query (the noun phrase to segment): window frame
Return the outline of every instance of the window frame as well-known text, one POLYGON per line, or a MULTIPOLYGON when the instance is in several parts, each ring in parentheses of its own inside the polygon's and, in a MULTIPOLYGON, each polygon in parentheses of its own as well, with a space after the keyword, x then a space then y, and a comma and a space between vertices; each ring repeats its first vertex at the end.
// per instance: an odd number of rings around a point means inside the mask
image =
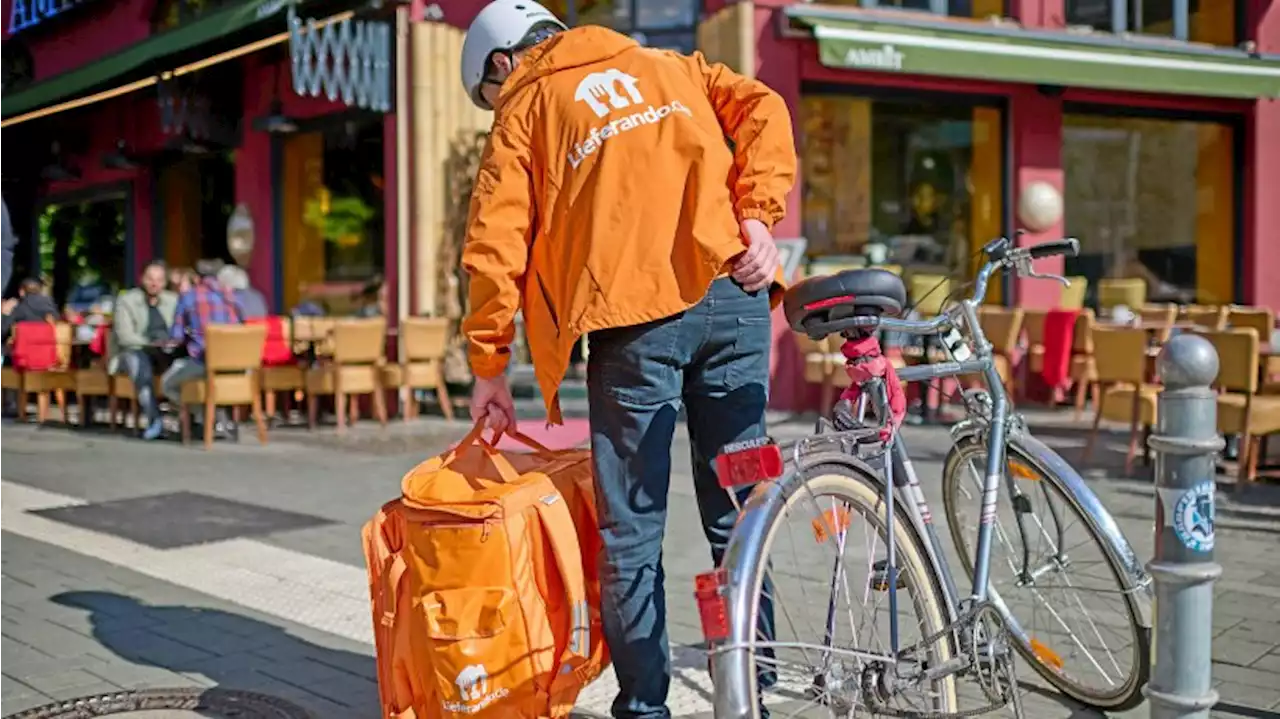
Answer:
POLYGON ((1232 207, 1233 235, 1231 242, 1233 277, 1233 302, 1237 304, 1247 304, 1245 296, 1245 245, 1246 241, 1245 220, 1247 180, 1246 157, 1247 125, 1245 116, 1237 113, 1171 109, 1097 103, 1068 101, 1063 103, 1062 112, 1065 121, 1065 115, 1094 115, 1103 117, 1214 123, 1230 126, 1232 133, 1232 174, 1233 190, 1232 207))
MULTIPOLYGON (((988 93, 957 93, 945 91, 857 84, 827 81, 806 81, 800 85, 800 98, 810 95, 851 96, 873 101, 930 103, 944 106, 972 108, 981 107, 998 109, 1000 113, 1000 132, 1001 166, 999 195, 1001 199, 1001 236, 1009 238, 1015 225, 1014 210, 1014 183, 1015 169, 1011 101, 1008 95, 988 93)), ((989 291, 986 302, 1007 307, 1014 307, 1014 278, 1008 273, 1001 273, 998 297, 995 291, 989 291)), ((813 259, 806 251, 804 262, 813 259)))
MULTIPOLYGON (((1122 35, 1127 33, 1142 34, 1140 30, 1130 30, 1129 25, 1130 12, 1133 3, 1140 4, 1142 0, 1106 0, 1110 5, 1111 26, 1104 31, 1117 35, 1122 35)), ((1168 37, 1184 42, 1190 42, 1191 17, 1190 0, 1170 0, 1172 4, 1172 13, 1173 35, 1168 37)), ((1233 47, 1237 47, 1246 39, 1245 0, 1237 0, 1234 7, 1233 29, 1235 38, 1233 47)), ((1068 26, 1076 25, 1066 13, 1066 8, 1064 3, 1064 18, 1068 26)))
MULTIPOLYGON (((642 34, 646 37, 651 35, 668 36, 687 35, 692 41, 693 47, 697 48, 697 27, 703 13, 703 6, 700 0, 680 0, 692 8, 692 25, 652 26, 639 24, 639 5, 644 0, 613 0, 614 3, 626 3, 629 11, 628 16, 629 20, 625 27, 613 27, 616 31, 631 36, 642 34)), ((566 24, 573 28, 579 25, 578 6, 580 0, 566 0, 566 24)))

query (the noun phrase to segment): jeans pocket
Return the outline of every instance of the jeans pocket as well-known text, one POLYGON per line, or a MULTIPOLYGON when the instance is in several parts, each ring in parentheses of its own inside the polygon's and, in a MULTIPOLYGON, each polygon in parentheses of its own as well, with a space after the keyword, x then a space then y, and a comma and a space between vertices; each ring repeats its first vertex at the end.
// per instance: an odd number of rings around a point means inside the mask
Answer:
POLYGON ((772 323, 769 314, 760 317, 750 316, 737 318, 736 336, 734 342, 733 356, 728 368, 727 389, 731 390, 754 384, 758 384, 767 390, 769 377, 769 367, 772 342, 772 323))
POLYGON ((679 396, 680 392, 675 358, 680 329, 679 319, 667 319, 635 326, 611 329, 592 333, 589 340, 588 383, 596 385, 595 390, 625 402, 644 404, 654 404, 671 400, 679 396))

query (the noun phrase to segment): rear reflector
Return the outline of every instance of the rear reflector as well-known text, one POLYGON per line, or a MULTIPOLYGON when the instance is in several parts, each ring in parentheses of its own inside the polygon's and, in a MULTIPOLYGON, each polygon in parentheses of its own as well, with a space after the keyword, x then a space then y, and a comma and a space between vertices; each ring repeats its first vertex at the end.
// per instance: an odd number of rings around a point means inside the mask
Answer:
POLYGON ((704 639, 709 643, 724 642, 729 636, 729 626, 727 596, 728 586, 728 575, 725 569, 718 569, 695 576, 695 598, 697 603, 703 631, 704 639))
POLYGON ((727 488, 758 483, 780 477, 783 472, 783 461, 780 448, 768 437, 726 445, 716 459, 717 472, 719 485, 723 488, 727 488))

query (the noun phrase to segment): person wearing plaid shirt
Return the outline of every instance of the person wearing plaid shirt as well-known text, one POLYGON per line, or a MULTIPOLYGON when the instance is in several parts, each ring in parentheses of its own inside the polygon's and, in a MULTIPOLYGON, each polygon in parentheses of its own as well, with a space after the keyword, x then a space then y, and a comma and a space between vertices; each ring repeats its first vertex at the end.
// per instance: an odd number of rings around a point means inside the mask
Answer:
MULTIPOLYGON (((176 344, 185 345, 187 356, 176 360, 162 378, 162 388, 165 395, 175 404, 180 403, 181 389, 183 383, 205 377, 203 355, 205 347, 205 328, 210 324, 240 324, 243 320, 243 312, 231 290, 220 285, 215 277, 224 264, 217 260, 202 260, 195 264, 199 282, 179 298, 170 337, 176 344)), ((219 425, 229 427, 223 410, 219 408, 219 425)))

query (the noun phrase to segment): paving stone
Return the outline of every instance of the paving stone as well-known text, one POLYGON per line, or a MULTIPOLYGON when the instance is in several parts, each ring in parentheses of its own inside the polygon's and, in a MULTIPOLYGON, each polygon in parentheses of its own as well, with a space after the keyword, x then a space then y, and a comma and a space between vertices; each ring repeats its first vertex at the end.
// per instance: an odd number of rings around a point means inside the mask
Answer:
POLYGON ((1251 664, 1251 668, 1259 670, 1273 673, 1280 677, 1280 650, 1273 650, 1273 652, 1265 655, 1251 664))
POLYGON ((1224 640, 1219 639, 1214 641, 1212 649, 1212 658, 1215 663, 1222 663, 1248 667, 1252 665, 1276 647, 1268 642, 1258 642, 1239 639, 1224 640))
POLYGON ((1218 709, 1226 714, 1232 712, 1234 707, 1244 708, 1249 707, 1269 707, 1280 700, 1280 692, 1274 684, 1270 687, 1261 687, 1254 684, 1230 681, 1216 682, 1215 687, 1219 694, 1220 700, 1218 709))
POLYGON ((22 679, 24 683, 41 693, 57 699, 94 693, 96 691, 111 691, 122 687, 110 684, 102 678, 82 669, 72 669, 61 671, 43 673, 39 675, 27 676, 22 679), (106 685, 105 689, 93 689, 106 685), (67 691, 74 691, 68 696, 67 691))

